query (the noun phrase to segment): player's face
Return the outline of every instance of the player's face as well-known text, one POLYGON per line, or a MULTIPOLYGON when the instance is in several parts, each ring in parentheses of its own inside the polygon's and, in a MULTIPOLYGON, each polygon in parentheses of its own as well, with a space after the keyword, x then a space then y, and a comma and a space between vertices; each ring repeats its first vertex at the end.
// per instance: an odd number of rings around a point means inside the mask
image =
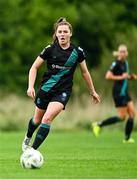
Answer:
POLYGON ((62 25, 58 26, 58 27, 56 31, 56 36, 60 45, 63 46, 71 44, 70 43, 70 38, 72 35, 71 31, 70 30, 68 25, 62 25))
POLYGON ((127 57, 128 53, 127 48, 125 47, 121 47, 118 49, 119 57, 119 58, 123 60, 127 57))

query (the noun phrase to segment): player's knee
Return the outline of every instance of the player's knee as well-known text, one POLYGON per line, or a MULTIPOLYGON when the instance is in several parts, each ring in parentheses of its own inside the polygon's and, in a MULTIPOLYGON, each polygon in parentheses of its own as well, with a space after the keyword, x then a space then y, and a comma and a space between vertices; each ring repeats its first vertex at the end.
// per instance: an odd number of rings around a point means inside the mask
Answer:
POLYGON ((46 113, 48 114, 44 115, 43 120, 42 118, 42 123, 49 124, 51 124, 52 120, 52 118, 51 114, 46 113))
POLYGON ((135 118, 136 114, 136 113, 137 112, 133 111, 129 113, 130 117, 135 118))
POLYGON ((126 114, 120 114, 120 119, 124 121, 126 118, 126 114))
POLYGON ((41 119, 39 118, 34 118, 33 120, 34 124, 40 124, 41 123, 41 119))
POLYGON ((136 116, 136 112, 134 110, 134 119, 136 116))

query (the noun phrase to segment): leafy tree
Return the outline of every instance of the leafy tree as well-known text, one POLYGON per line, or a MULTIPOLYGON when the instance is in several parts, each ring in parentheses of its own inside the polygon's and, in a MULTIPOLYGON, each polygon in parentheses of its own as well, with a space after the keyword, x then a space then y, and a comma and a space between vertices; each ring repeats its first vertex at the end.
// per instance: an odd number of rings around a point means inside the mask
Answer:
MULTIPOLYGON (((132 51, 132 63, 135 68, 136 56, 136 51, 135 51, 137 31, 136 25, 137 21, 137 0, 106 0, 104 1, 100 0, 96 1, 90 0, 86 0, 82 1, 78 0, 31 0, 27 1, 21 0, 16 1, 10 0, 0 0, 0 39, 0 87, 12 91, 26 91, 28 72, 32 63, 43 48, 45 46, 52 42, 53 26, 54 23, 59 17, 64 16, 72 23, 74 30, 74 35, 73 40, 84 49, 87 55, 87 61, 90 68, 98 68, 100 72, 105 72, 104 60, 108 58, 108 54, 111 54, 112 50, 116 48, 119 43, 125 43, 130 46, 130 50, 132 51)), ((75 89, 79 89, 80 92, 84 92, 85 88, 81 85, 78 71, 75 77, 75 89)), ((42 76, 43 70, 40 70, 37 81, 40 81, 40 77, 42 76)))

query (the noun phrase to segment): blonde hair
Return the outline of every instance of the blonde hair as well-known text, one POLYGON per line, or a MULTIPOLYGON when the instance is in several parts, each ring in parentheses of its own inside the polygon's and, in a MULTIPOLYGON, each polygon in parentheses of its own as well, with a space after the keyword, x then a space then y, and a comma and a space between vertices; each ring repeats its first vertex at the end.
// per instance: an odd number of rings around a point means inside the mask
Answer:
MULTIPOLYGON (((118 57, 119 55, 119 49, 124 48, 125 48, 127 51, 127 47, 125 44, 121 44, 118 46, 118 50, 117 51, 113 51, 113 53, 112 53, 114 57, 118 57)), ((127 52, 127 56, 128 54, 128 50, 127 52)))
POLYGON ((73 29, 71 24, 67 21, 65 17, 60 17, 54 25, 54 29, 53 40, 54 43, 58 41, 56 35, 57 28, 61 25, 67 25, 69 27, 71 34, 73 30, 73 29))

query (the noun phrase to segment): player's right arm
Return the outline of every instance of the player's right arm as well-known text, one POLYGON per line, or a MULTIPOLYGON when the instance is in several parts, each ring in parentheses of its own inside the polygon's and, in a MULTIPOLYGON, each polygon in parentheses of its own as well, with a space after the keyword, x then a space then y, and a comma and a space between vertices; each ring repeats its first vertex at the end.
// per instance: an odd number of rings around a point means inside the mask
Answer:
POLYGON ((33 64, 31 68, 30 67, 28 85, 27 95, 32 98, 34 99, 35 95, 35 91, 34 86, 37 74, 37 71, 39 68, 49 56, 51 50, 51 46, 49 45, 45 47, 40 54, 36 59, 33 64))
POLYGON ((28 85, 27 94, 28 96, 34 99, 35 95, 35 91, 34 86, 37 74, 37 71, 39 68, 44 62, 44 60, 39 56, 38 56, 31 67, 29 71, 28 85))
POLYGON ((106 79, 109 80, 119 81, 120 80, 129 79, 130 77, 128 73, 126 72, 124 72, 120 75, 116 75, 117 73, 116 74, 117 70, 118 68, 119 70, 119 64, 118 66, 117 61, 116 61, 112 62, 112 63, 109 70, 107 72, 105 76, 106 79))

